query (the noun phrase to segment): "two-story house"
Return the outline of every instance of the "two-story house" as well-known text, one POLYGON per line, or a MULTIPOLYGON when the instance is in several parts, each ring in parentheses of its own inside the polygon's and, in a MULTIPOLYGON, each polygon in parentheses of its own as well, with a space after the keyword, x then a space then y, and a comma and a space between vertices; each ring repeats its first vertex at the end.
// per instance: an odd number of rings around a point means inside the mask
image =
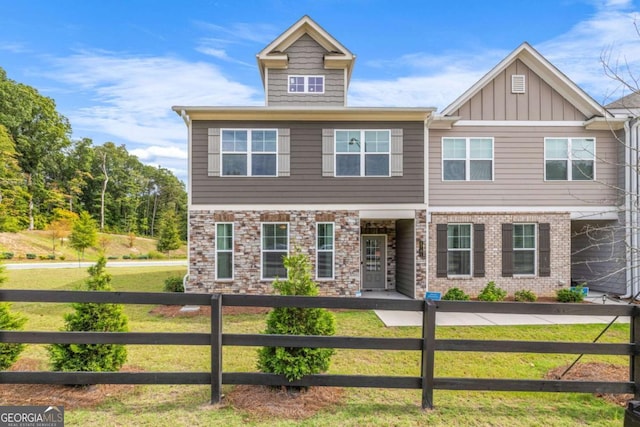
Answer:
POLYGON ((306 15, 261 51, 256 57, 265 92, 265 107, 175 106, 188 128, 189 170, 189 292, 268 293, 275 278, 287 276, 281 258, 297 249, 309 255, 323 294, 352 296, 364 290, 393 290, 413 298, 422 298, 427 290, 443 292, 455 285, 474 295, 491 279, 510 292, 527 288, 543 296, 578 279, 606 290, 621 291, 618 278, 601 272, 618 266, 620 260, 610 254, 618 250, 607 232, 620 225, 619 162, 622 152, 616 138, 623 130, 625 119, 616 119, 525 42, 440 114, 433 108, 368 108, 347 106, 347 94, 356 56, 306 15), (596 268, 588 262, 596 257, 603 260, 596 268))

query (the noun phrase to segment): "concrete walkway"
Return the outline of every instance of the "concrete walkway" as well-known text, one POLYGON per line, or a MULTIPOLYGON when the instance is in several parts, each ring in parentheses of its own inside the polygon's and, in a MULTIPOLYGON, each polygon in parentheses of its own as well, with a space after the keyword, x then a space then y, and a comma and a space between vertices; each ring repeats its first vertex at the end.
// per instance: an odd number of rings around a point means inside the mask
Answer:
MULTIPOLYGON (((481 313, 468 313, 440 312, 436 315, 436 324, 440 326, 475 326, 518 325, 542 325, 565 324, 607 324, 613 320, 613 316, 539 315, 507 314, 481 313)), ((376 314, 387 327, 408 326, 422 326, 422 312, 375 310, 376 314)), ((584 300, 596 304, 617 304, 627 304, 627 302, 604 298, 602 293, 591 292, 584 300)), ((366 298, 407 298, 397 293, 382 292, 362 294, 366 298)), ((629 323, 629 317, 620 317, 617 322, 629 323)))

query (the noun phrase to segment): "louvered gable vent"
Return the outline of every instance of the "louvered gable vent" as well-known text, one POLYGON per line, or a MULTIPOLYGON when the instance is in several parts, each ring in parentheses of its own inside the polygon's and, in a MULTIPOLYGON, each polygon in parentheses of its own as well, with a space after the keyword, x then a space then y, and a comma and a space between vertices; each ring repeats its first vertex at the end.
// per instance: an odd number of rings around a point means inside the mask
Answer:
POLYGON ((512 84, 512 93, 517 94, 524 94, 525 92, 525 75, 513 75, 511 76, 512 84))

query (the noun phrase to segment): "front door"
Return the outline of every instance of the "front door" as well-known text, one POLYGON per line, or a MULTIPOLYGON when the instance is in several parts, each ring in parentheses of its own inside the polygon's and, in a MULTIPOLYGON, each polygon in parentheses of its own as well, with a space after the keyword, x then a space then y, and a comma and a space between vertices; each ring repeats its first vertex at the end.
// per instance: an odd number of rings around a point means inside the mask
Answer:
POLYGON ((386 236, 382 235, 370 236, 362 236, 361 244, 362 252, 361 256, 362 264, 362 289, 384 290, 386 287, 386 236))

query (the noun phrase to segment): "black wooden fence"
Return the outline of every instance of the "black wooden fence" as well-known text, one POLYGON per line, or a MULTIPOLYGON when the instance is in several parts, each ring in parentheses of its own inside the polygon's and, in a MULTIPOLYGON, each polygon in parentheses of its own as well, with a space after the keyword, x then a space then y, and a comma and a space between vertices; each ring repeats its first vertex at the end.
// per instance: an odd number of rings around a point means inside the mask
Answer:
POLYGON ((267 296, 118 292, 0 290, 0 301, 45 302, 59 303, 78 302, 167 305, 211 305, 211 333, 145 333, 0 331, 0 342, 47 344, 102 344, 205 345, 211 347, 211 372, 0 372, 0 383, 63 384, 211 384, 211 403, 220 402, 222 384, 238 384, 284 386, 324 386, 422 389, 422 408, 433 408, 433 389, 467 390, 614 393, 632 393, 640 399, 640 317, 636 305, 620 305, 468 302, 373 299, 365 298, 267 296), (267 307, 316 307, 332 309, 417 311, 423 314, 422 338, 343 337, 339 336, 296 336, 222 333, 222 306, 267 307), (306 376, 291 384, 283 376, 256 372, 223 372, 222 346, 275 346, 417 351, 421 353, 421 376, 377 376, 320 374, 306 376), (602 343, 435 339, 436 312, 569 315, 626 316, 630 317, 630 339, 628 343, 602 343), (619 355, 629 356, 630 378, 626 382, 475 378, 456 378, 434 377, 434 355, 436 351, 545 353, 619 355))

